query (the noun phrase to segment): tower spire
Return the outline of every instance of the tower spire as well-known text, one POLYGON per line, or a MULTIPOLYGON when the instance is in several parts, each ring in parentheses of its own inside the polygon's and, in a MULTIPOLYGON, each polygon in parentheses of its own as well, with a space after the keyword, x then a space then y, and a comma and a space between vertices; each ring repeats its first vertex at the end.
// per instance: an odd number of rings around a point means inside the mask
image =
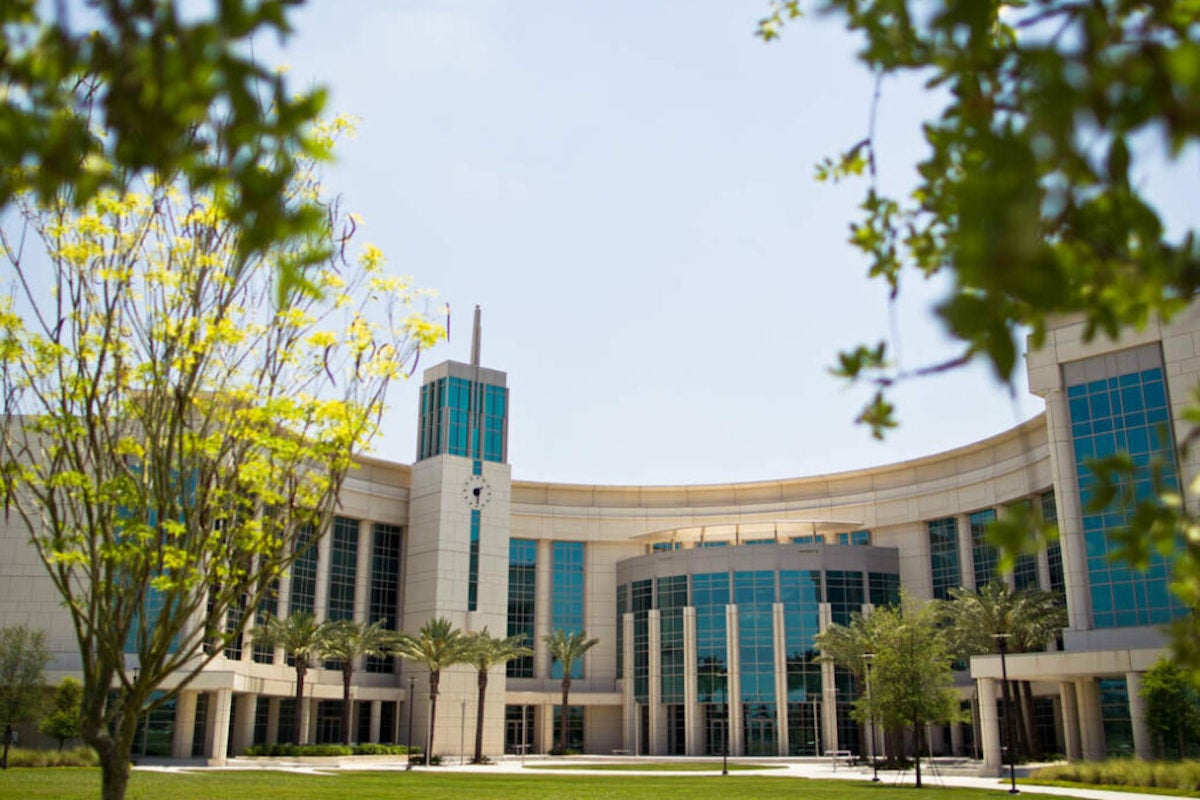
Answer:
POLYGON ((473 333, 471 351, 471 366, 480 367, 481 326, 481 308, 476 304, 474 312, 473 333))

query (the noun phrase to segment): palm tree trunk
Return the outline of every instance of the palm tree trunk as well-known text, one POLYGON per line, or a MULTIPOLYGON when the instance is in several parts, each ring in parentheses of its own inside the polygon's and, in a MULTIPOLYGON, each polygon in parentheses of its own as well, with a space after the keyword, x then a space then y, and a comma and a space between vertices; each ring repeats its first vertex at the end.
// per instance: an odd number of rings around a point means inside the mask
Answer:
POLYGON ((302 731, 303 715, 302 711, 304 684, 306 670, 306 666, 298 659, 296 661, 296 687, 295 704, 293 726, 293 734, 294 744, 298 745, 302 744, 302 731))
POLYGON ((1024 731, 1026 735, 1026 747, 1023 752, 1030 757, 1034 757, 1040 754, 1040 745, 1038 741, 1036 730, 1036 722, 1034 714, 1034 705, 1031 682, 1023 680, 1020 684, 1023 716, 1025 724, 1024 731))
POLYGON ((480 669, 478 676, 478 688, 474 758, 474 763, 482 763, 483 759, 482 751, 485 699, 488 680, 487 669, 480 669))
POLYGON ((435 671, 431 670, 430 677, 430 708, 429 739, 426 745, 426 750, 424 762, 427 766, 432 764, 434 735, 436 720, 437 698, 438 698, 440 679, 440 670, 435 671))
POLYGON ((342 672, 343 676, 343 690, 342 723, 343 741, 346 746, 351 746, 351 684, 353 669, 353 664, 351 660, 345 660, 343 664, 342 672))
POLYGON ((560 746, 561 754, 565 755, 567 750, 568 728, 568 703, 570 684, 569 669, 569 665, 564 665, 564 677, 562 683, 562 701, 560 719, 560 746))

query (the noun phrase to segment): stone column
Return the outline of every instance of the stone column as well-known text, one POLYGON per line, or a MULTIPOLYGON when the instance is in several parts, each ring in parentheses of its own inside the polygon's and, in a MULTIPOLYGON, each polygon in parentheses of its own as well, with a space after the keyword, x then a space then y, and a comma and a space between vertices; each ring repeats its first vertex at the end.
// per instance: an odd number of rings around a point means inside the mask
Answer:
POLYGON ((355 570, 354 612, 353 619, 357 622, 369 622, 369 610, 373 548, 372 523, 367 520, 359 520, 359 526, 355 570))
POLYGON ((973 545, 971 537, 969 516, 964 514, 954 516, 957 538, 957 545, 959 560, 961 585, 969 589, 977 588, 974 574, 973 545))
POLYGON ((623 652, 624 675, 622 682, 623 720, 624 720, 622 748, 636 754, 639 723, 637 716, 637 707, 634 689, 635 684, 634 671, 634 629, 632 612, 625 612, 620 623, 623 627, 623 652))
POLYGON ((737 606, 729 603, 726 607, 726 624, 727 636, 726 645, 728 666, 726 691, 729 756, 744 754, 743 718, 740 687, 740 656, 738 644, 739 628, 737 606))
POLYGON ((227 760, 228 737, 232 707, 232 689, 220 689, 209 695, 208 720, 205 754, 209 766, 223 766, 227 760))
POLYGON ((649 755, 661 755, 665 752, 666 734, 665 708, 661 696, 662 673, 661 666, 661 610, 653 609, 647 612, 648 642, 648 686, 647 690, 648 718, 648 741, 645 748, 649 755))
POLYGON ((233 755, 240 755, 254 743, 254 733, 256 721, 257 699, 257 694, 249 693, 240 693, 235 696, 236 711, 234 715, 235 725, 232 747, 233 755))
MULTIPOLYGON (((535 569, 534 641, 532 645, 534 652, 534 677, 547 678, 551 675, 551 657, 544 640, 551 633, 552 615, 552 543, 547 540, 538 540, 537 545, 535 569)), ((632 660, 625 660, 626 681, 632 684, 632 660)), ((627 638, 625 644, 630 645, 631 640, 627 638)), ((625 636, 630 636, 627 629, 625 636)))
POLYGON ((176 712, 172 743, 172 758, 177 759, 188 759, 192 757, 194 738, 195 721, 199 692, 186 690, 180 693, 176 701, 176 712))
POLYGON ((783 603, 775 603, 772 608, 774 653, 777 736, 777 756, 787 756, 790 749, 790 737, 788 713, 787 670, 786 626, 783 603))
POLYGON ((1082 757, 1082 750, 1080 738, 1080 724, 1077 698, 1074 683, 1069 681, 1060 682, 1060 700, 1062 727, 1065 751, 1068 761, 1080 761, 1082 757))
POLYGON ((316 567, 314 607, 317 620, 322 621, 327 619, 333 533, 332 529, 333 521, 331 520, 329 529, 324 531, 317 544, 317 562, 316 567))
POLYGON ((980 774, 990 776, 998 776, 1002 774, 1003 762, 1000 734, 1000 725, 997 706, 996 687, 996 678, 979 678, 977 682, 980 713, 980 722, 981 746, 984 764, 980 774))
POLYGON ((266 742, 270 744, 275 744, 279 743, 279 721, 280 705, 281 699, 277 697, 270 697, 268 701, 266 742))
POLYGON ((684 695, 685 717, 685 751, 688 756, 703 756, 704 735, 702 710, 698 700, 698 659, 696 637, 696 611, 694 606, 688 606, 683 609, 684 652, 684 695))
MULTIPOLYGON (((378 700, 374 700, 370 702, 370 709, 369 738, 370 743, 379 743, 381 740, 381 722, 383 701, 378 700)), ((388 732, 390 738, 395 739, 391 735, 392 732, 388 732)))
POLYGON ((1135 755, 1140 759, 1149 760, 1154 758, 1153 740, 1147 723, 1145 703, 1141 696, 1142 680, 1142 673, 1131 672, 1126 675, 1129 708, 1131 719, 1135 755))
POLYGON ((1105 745, 1100 707, 1098 684, 1094 678, 1082 678, 1075 681, 1080 727, 1082 751, 1083 758, 1087 760, 1102 760, 1105 756, 1105 745))
POLYGON ((956 756, 963 755, 963 746, 962 723, 958 722, 950 723, 950 746, 951 750, 950 754, 956 756))

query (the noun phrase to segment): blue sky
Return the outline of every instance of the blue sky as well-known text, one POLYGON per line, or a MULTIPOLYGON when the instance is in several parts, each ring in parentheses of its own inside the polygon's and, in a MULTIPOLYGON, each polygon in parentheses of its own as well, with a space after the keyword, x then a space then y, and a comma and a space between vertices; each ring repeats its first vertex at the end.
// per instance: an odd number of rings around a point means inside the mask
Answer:
MULTIPOLYGON (((326 180, 365 221, 362 238, 382 247, 392 268, 435 290, 452 308, 452 339, 422 361, 468 360, 471 308, 482 305, 484 365, 508 371, 511 392, 510 457, 516 479, 625 484, 712 483, 828 473, 917 457, 995 434, 1040 411, 1042 401, 1027 395, 1022 374, 1013 394, 979 368, 902 387, 896 394, 903 427, 881 444, 852 422, 866 391, 849 389, 827 372, 839 349, 888 334, 886 290, 867 281, 865 263, 845 240, 863 185, 830 186, 813 181, 813 165, 865 135, 872 84, 836 21, 807 17, 769 46, 752 35, 766 0, 659 2, 311 0, 294 18, 297 30, 280 54, 263 42, 264 57, 285 62, 295 87, 324 84, 331 92, 329 109, 360 117, 358 136, 344 145, 326 180)), ((903 189, 923 151, 918 124, 938 111, 938 100, 915 81, 885 82, 878 127, 884 188, 903 189)), ((928 315, 940 287, 913 281, 894 310, 904 364, 913 368, 953 353, 928 315)), ((414 458, 416 386, 396 385, 377 456, 407 462, 414 458)))

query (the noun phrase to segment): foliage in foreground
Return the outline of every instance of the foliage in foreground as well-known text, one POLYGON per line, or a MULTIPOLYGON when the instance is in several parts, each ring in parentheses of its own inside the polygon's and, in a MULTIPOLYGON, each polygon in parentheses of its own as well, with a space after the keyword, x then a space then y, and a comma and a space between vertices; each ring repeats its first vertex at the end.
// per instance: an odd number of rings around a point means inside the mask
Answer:
POLYGON ((85 746, 81 746, 71 749, 55 749, 51 750, 20 748, 13 748, 9 755, 9 767, 96 767, 99 763, 98 756, 92 748, 85 746))
POLYGON ((1190 792, 1200 791, 1200 761, 1193 760, 1180 762, 1148 761, 1133 759, 1112 759, 1101 762, 1083 762, 1055 765, 1038 769, 1031 773, 1030 778, 1034 780, 1052 780, 1094 785, 1174 789, 1190 792))
MULTIPOLYGON (((1200 6, 1193 2, 1087 2, 970 0, 773 0, 757 32, 767 42, 779 37, 786 24, 811 8, 839 18, 863 42, 857 59, 877 77, 876 106, 886 77, 908 74, 926 82, 945 103, 940 114, 922 124, 928 155, 916 166, 917 184, 907 196, 894 195, 879 183, 879 138, 891 129, 875 125, 874 107, 863 139, 817 167, 818 180, 867 176, 861 219, 851 224, 850 243, 866 256, 870 277, 887 282, 893 301, 904 285, 940 275, 951 287, 934 312, 959 349, 944 363, 901 364, 898 341, 878 340, 841 353, 834 374, 875 385, 874 397, 857 417, 879 438, 899 423, 889 391, 900 380, 941 372, 981 359, 1005 382, 1021 367, 1019 337, 1029 330, 1031 347, 1043 345, 1053 318, 1072 313, 1082 318, 1086 337, 1108 336, 1182 313, 1200 288, 1200 244, 1194 216, 1173 232, 1154 204, 1145 153, 1162 150, 1173 167, 1200 142, 1200 6)), ((1143 570, 1157 553, 1174 553, 1172 591, 1193 611, 1200 607, 1200 519, 1184 505, 1181 492, 1123 452, 1097 463, 1093 511, 1123 500, 1127 523, 1110 533, 1118 559, 1143 570), (1155 483, 1154 492, 1133 493, 1137 483, 1155 483)), ((1173 643, 1180 663, 1200 669, 1200 615, 1192 613, 1175 621, 1173 643)), ((1009 554, 1031 552, 1039 543, 1018 525, 997 526, 995 535, 1009 554)), ((1194 423, 1200 416, 1195 386, 1184 418, 1194 423)), ((1182 477, 1195 488, 1200 475, 1182 477)), ((1154 453, 1169 463, 1172 453, 1154 453)), ((1184 446, 1200 438, 1195 431, 1184 446)))

